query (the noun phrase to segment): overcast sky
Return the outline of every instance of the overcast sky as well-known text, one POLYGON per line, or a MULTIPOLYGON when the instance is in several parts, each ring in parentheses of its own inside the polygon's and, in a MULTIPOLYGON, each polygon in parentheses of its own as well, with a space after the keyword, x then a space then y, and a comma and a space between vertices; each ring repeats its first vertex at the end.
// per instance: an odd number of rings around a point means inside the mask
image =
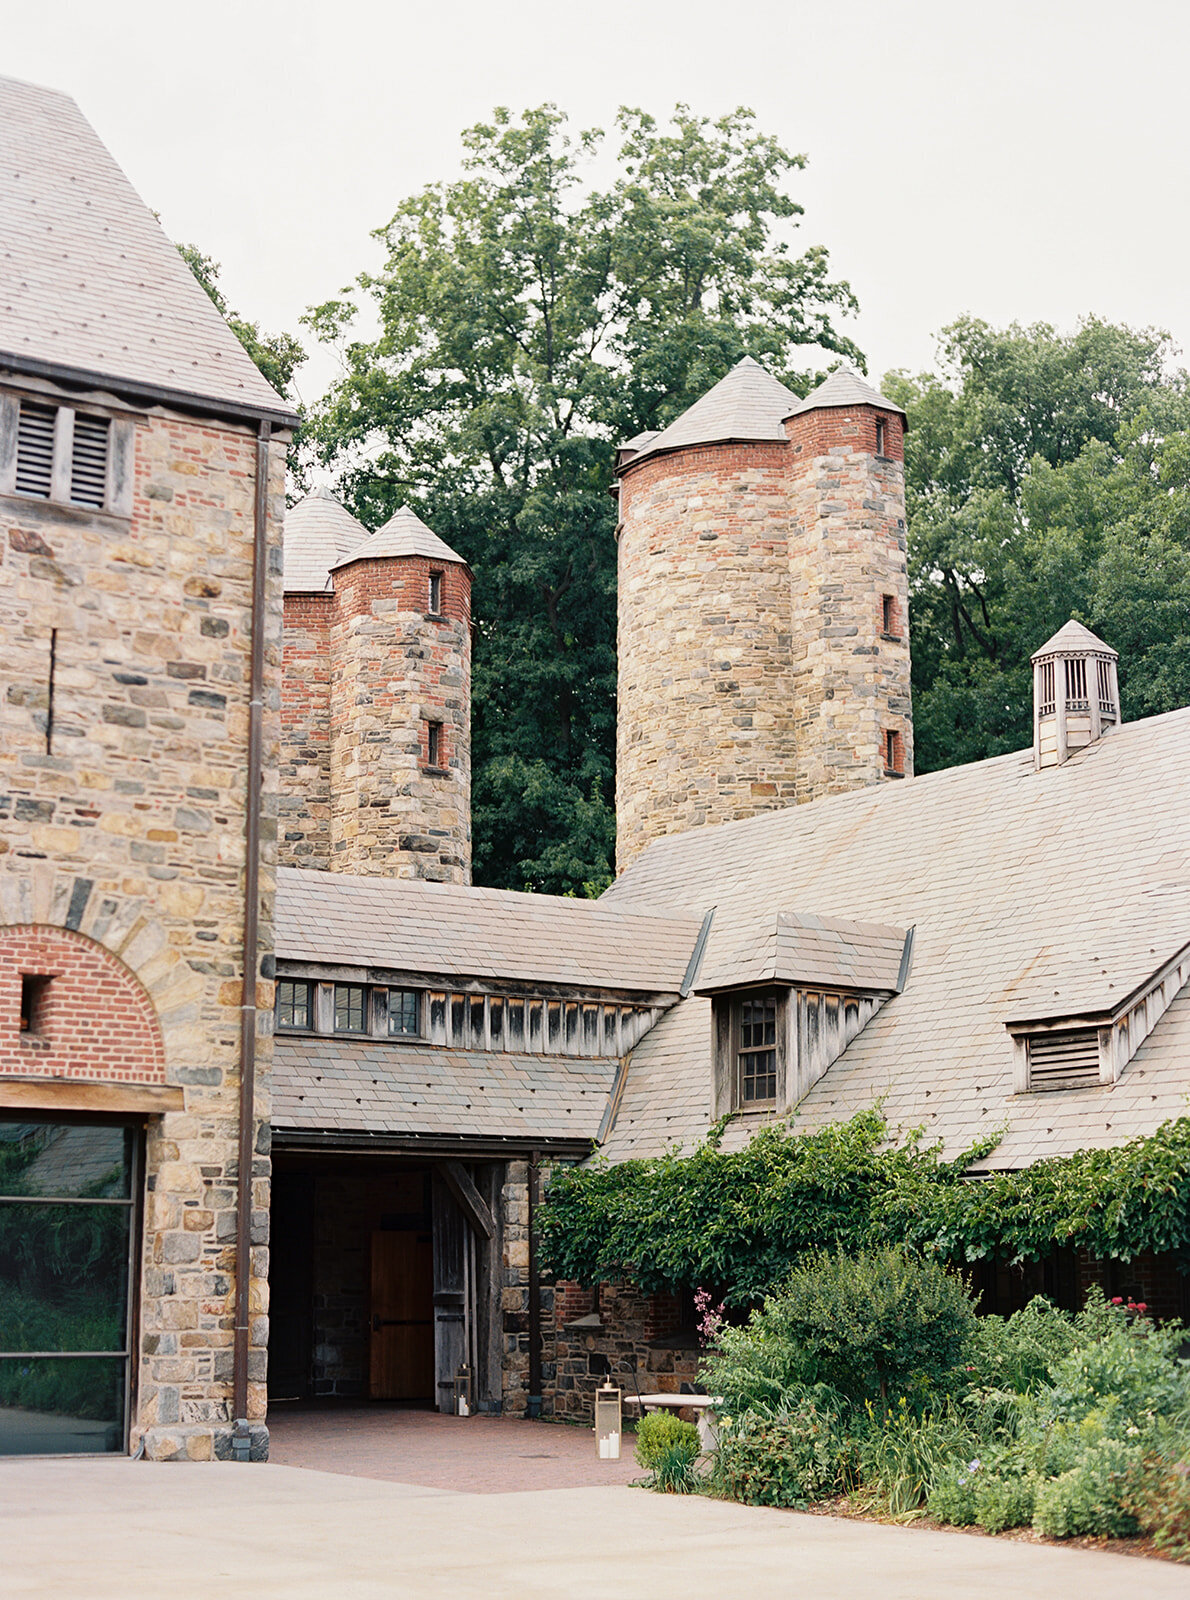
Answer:
MULTIPOLYGON (((622 102, 663 115, 679 99, 710 116, 745 103, 765 129, 811 160, 791 189, 806 209, 802 238, 829 248, 835 273, 850 280, 863 308, 851 329, 875 372, 930 364, 935 331, 960 313, 1071 326, 1084 313, 1166 328, 1190 349, 1190 139, 1187 118, 1190 6, 1173 0, 1040 0, 977 4, 967 0, 703 0, 567 5, 564 0, 456 0, 394 5, 378 0, 209 0, 188 7, 151 0, 0 2, 0 70, 70 91, 174 238, 196 243, 223 264, 223 284, 234 306, 272 330, 295 327, 302 309, 331 295, 377 256, 369 235, 410 191, 457 172, 460 131, 502 103, 517 109, 553 99, 581 126, 607 126, 622 102)), ((331 371, 324 356, 298 382, 309 401, 331 371)))

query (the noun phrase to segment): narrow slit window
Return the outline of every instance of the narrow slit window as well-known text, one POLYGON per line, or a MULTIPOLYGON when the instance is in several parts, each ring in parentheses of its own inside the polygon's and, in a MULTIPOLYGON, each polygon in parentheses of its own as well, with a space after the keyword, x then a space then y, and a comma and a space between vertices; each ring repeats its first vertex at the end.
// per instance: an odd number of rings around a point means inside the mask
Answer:
POLYGON ((878 418, 875 423, 876 435, 876 455, 881 456, 886 455, 887 432, 887 425, 884 420, 878 418))
POLYGON ((896 620, 897 622, 895 597, 886 593, 882 598, 882 630, 885 635, 893 636, 897 634, 896 620))
POLYGON ((884 767, 886 775, 899 775, 902 771, 901 738, 899 732, 892 730, 885 730, 883 735, 884 745, 884 767))
POLYGON ((336 984, 334 991, 334 1032, 339 1033, 361 1033, 365 1031, 366 1009, 366 991, 364 986, 336 984))
POLYGON ((431 721, 427 723, 427 764, 432 767, 441 767, 444 762, 444 754, 443 723, 431 721))
POLYGON ((309 1029, 313 1026, 312 1007, 313 984, 304 980, 279 980, 277 986, 276 1020, 278 1028, 309 1029))
POLYGON ((22 974, 21 979, 21 996, 20 1029, 22 1035, 30 1039, 44 1039, 47 1032, 47 1013, 51 978, 47 976, 22 974))
POLYGON ((436 615, 441 614, 442 608, 442 584, 443 574, 439 572, 431 572, 429 576, 429 611, 436 615))

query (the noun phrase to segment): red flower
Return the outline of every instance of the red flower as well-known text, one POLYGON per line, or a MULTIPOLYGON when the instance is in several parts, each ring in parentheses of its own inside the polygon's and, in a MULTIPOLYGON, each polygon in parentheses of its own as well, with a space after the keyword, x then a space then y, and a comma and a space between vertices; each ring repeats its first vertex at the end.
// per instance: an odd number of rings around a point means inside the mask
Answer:
POLYGON ((1123 1297, 1117 1296, 1112 1298, 1111 1303, 1118 1306, 1123 1304, 1123 1297))

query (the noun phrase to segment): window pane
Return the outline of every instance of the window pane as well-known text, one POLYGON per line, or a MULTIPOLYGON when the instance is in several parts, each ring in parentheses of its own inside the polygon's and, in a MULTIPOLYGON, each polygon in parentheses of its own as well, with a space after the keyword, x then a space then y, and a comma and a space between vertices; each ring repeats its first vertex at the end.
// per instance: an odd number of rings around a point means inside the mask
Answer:
POLYGON ((78 1358, 34 1360, 20 1358, 0 1360, 0 1455, 18 1455, 117 1452, 124 1449, 124 1361, 118 1358, 82 1359, 78 1358))
POLYGON ((0 1195, 99 1198, 129 1198, 134 1134, 131 1128, 106 1125, 96 1126, 0 1121, 0 1195))
POLYGON ((121 1350, 125 1348, 130 1206, 26 1201, 0 1201, 0 1352, 121 1350))
POLYGON ((419 991, 389 989, 389 1034, 399 1034, 416 1036, 420 1034, 420 995, 419 991))
POLYGON ((311 1028, 311 1011, 312 985, 307 981, 278 980, 277 989, 277 1023, 278 1027, 311 1028))
POLYGON ((741 1097, 744 1103, 753 1103, 774 1100, 776 1096, 776 1050, 764 1050, 740 1054, 741 1080, 741 1097))
POLYGON ((365 990, 362 986, 350 985, 335 985, 335 1032, 364 1032, 365 1002, 365 990))

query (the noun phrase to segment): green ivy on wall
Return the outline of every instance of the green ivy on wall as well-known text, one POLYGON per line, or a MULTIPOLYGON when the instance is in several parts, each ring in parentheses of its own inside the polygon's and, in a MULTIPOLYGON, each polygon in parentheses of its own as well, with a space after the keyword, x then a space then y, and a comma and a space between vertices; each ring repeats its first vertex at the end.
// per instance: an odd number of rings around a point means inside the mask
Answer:
POLYGON ((613 1165, 598 1157, 583 1167, 555 1167, 540 1214, 542 1257, 557 1277, 587 1284, 628 1278, 647 1292, 693 1284, 714 1285, 731 1304, 753 1304, 781 1280, 801 1253, 821 1248, 853 1250, 901 1241, 949 1261, 970 1262, 997 1255, 1012 1261, 1042 1258, 1057 1244, 1083 1248, 1095 1257, 1128 1259, 1143 1251, 1181 1252, 1190 1266, 1190 1116, 1165 1123, 1155 1134, 1111 1149, 1082 1151, 1015 1171, 969 1176, 993 1151, 997 1140, 989 1138, 949 1162, 917 1132, 893 1138, 879 1110, 867 1110, 840 1124, 797 1134, 786 1124, 767 1125, 739 1151, 722 1150, 723 1123, 692 1151, 613 1165))

